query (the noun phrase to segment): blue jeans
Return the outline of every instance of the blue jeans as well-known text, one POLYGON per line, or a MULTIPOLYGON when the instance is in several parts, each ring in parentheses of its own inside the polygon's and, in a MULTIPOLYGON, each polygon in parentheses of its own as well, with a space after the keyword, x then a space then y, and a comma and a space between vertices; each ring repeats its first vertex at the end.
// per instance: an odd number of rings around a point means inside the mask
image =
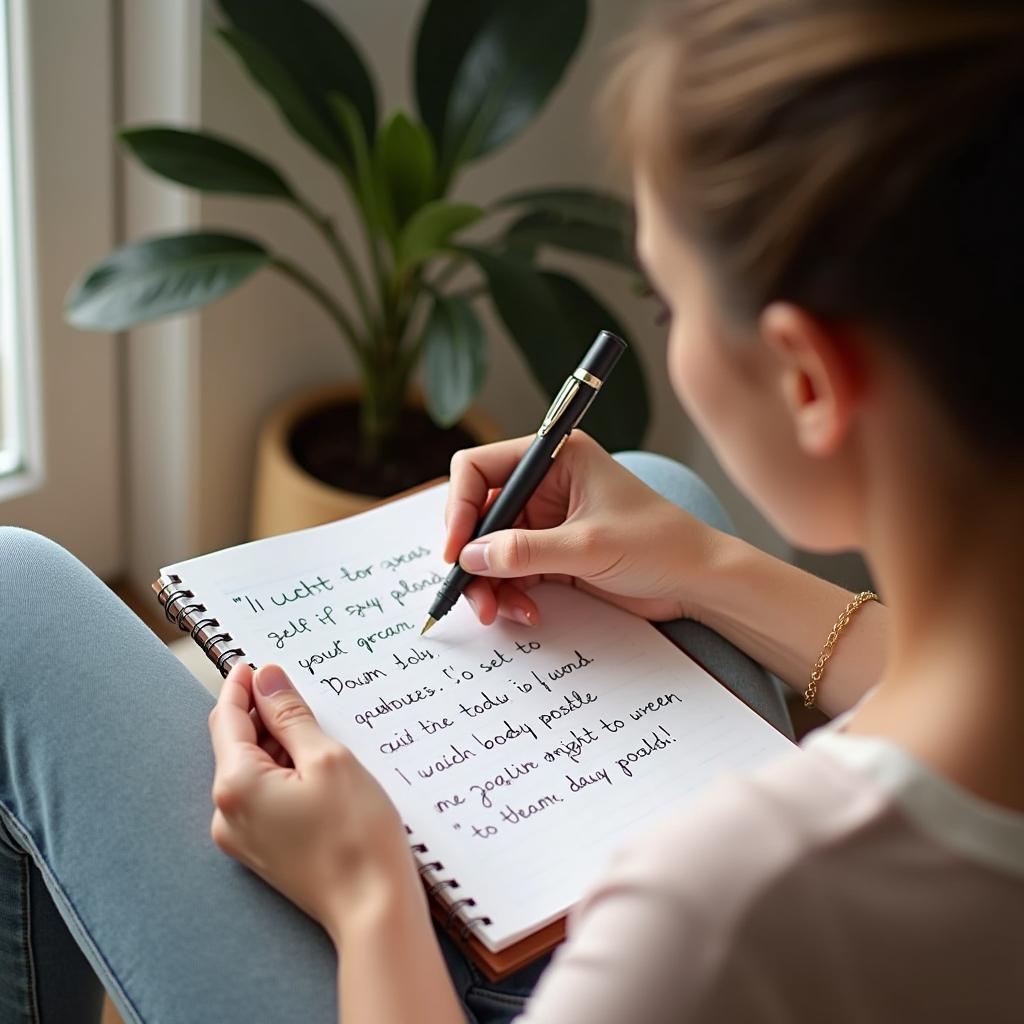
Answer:
MULTIPOLYGON (((53 543, 26 531, 0 528, 0 997, 0 1023, 98 1021, 104 986, 128 1022, 332 1021, 336 1019, 336 964, 334 949, 318 926, 248 871, 219 852, 209 839, 212 762, 205 723, 213 699, 143 624, 85 567, 53 543)), ((692 653, 775 725, 790 729, 777 682, 723 639, 690 621, 659 625, 665 634, 692 653)), ((499 984, 489 984, 441 933, 438 937, 470 1022, 503 1022, 516 1016, 546 963, 546 957, 499 984)), ((718 528, 731 529, 725 513, 702 481, 677 463, 648 453, 626 453, 618 458, 652 487, 718 528)))

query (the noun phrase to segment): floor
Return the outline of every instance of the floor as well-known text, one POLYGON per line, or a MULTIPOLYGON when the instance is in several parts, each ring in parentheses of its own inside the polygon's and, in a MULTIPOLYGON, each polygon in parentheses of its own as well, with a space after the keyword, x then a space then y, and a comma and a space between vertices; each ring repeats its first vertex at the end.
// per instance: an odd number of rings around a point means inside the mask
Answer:
MULTIPOLYGON (((196 645, 163 617, 154 600, 150 600, 150 595, 141 595, 129 587, 115 585, 113 589, 124 602, 172 648, 176 656, 187 665, 200 682, 215 695, 218 691, 221 678, 214 665, 208 661, 196 645)), ((827 719, 816 709, 805 709, 798 697, 788 705, 798 739, 827 719)), ((122 1020, 108 998, 104 1004, 102 1024, 123 1024, 122 1020)))

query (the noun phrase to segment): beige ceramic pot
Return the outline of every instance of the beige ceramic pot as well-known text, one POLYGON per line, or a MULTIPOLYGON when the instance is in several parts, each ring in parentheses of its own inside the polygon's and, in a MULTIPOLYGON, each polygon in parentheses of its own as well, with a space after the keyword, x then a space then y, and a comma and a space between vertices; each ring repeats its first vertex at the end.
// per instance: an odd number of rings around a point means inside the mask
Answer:
MULTIPOLYGON (((329 406, 358 400, 362 389, 356 384, 334 386, 298 395, 277 408, 261 429, 258 442, 250 534, 253 540, 325 523, 364 511, 384 499, 338 488, 319 480, 296 463, 289 448, 289 440, 296 425, 316 410, 329 406)), ((478 410, 469 409, 458 425, 482 444, 502 438, 503 434, 489 418, 478 410)), ((413 402, 421 406, 415 395, 413 402)))

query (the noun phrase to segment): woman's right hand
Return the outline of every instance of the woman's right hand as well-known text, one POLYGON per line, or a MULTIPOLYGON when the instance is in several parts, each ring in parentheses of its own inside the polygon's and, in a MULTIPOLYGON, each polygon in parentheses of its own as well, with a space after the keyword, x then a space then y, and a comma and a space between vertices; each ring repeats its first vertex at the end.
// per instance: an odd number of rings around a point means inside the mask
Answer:
POLYGON ((460 451, 453 458, 446 511, 447 537, 443 556, 478 576, 464 591, 481 622, 488 625, 499 615, 527 624, 539 621, 539 610, 526 591, 541 579, 568 583, 648 619, 664 621, 692 614, 687 592, 714 550, 718 532, 654 492, 582 431, 573 432, 513 527, 468 542, 489 500, 500 489, 534 439, 532 435, 460 451))

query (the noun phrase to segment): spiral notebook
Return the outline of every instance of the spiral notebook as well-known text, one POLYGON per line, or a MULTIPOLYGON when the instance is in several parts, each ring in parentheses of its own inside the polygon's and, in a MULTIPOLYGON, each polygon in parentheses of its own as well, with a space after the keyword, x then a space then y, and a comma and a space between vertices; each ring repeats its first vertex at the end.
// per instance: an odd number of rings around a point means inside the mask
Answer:
POLYGON ((483 628, 462 600, 425 638, 418 635, 432 599, 448 568, 441 560, 446 485, 440 483, 335 523, 215 552, 165 568, 154 587, 168 617, 191 635, 224 674, 236 660, 283 664, 325 730, 350 747, 383 785, 401 813, 434 913, 492 980, 503 978, 553 947, 565 936, 565 915, 592 885, 615 850, 667 814, 678 811, 718 775, 752 768, 793 745, 648 623, 571 587, 546 582, 533 590, 543 619, 535 628, 506 622, 483 628))

